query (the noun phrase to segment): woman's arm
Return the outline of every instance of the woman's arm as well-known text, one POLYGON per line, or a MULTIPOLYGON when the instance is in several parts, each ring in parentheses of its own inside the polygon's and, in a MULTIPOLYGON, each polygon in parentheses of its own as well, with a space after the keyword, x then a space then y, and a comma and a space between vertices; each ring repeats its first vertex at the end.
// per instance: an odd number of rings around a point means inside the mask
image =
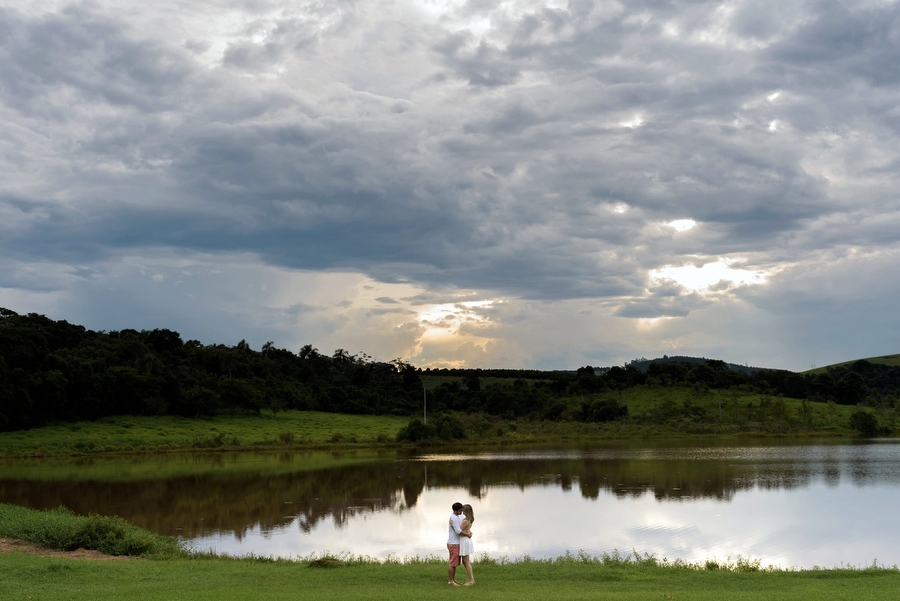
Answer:
POLYGON ((470 538, 473 536, 470 530, 471 526, 471 522, 467 520, 463 520, 461 527, 460 536, 466 536, 470 538))

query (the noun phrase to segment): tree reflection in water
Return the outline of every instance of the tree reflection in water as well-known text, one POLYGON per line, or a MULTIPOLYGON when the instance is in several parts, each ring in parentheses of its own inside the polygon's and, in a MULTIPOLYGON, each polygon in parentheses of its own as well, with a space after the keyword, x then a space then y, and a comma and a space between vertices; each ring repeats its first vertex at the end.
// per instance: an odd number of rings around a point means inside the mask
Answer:
MULTIPOLYGON (((227 455, 198 456, 190 467, 179 467, 172 476, 132 476, 122 479, 108 460, 63 463, 50 461, 10 464, 0 467, 0 501, 42 509, 63 505, 80 514, 114 514, 154 532, 191 538, 217 533, 230 533, 239 539, 252 529, 271 531, 296 522, 306 534, 323 520, 331 519, 338 528, 359 514, 386 512, 402 513, 414 507, 426 488, 465 488, 471 498, 480 499, 496 486, 517 486, 521 491, 534 487, 559 487, 566 492, 576 487, 584 498, 596 499, 606 490, 620 498, 653 495, 657 500, 682 502, 701 499, 730 500, 737 491, 755 488, 775 490, 807 486, 816 477, 835 484, 843 477, 862 481, 886 465, 870 459, 846 460, 846 452, 826 445, 800 457, 784 452, 772 456, 721 452, 702 453, 686 450, 649 456, 621 449, 614 452, 516 453, 420 457, 391 452, 353 464, 341 465, 342 454, 330 454, 333 467, 312 453, 260 454, 258 463, 251 460, 231 461, 227 455), (323 467, 308 469, 318 461, 323 467), (17 477, 3 476, 12 470, 17 477)), ((141 461, 165 463, 166 458, 119 459, 122 466, 141 461)), ((895 466, 888 469, 887 477, 900 481, 895 466)), ((154 473, 144 465, 138 473, 154 473)))

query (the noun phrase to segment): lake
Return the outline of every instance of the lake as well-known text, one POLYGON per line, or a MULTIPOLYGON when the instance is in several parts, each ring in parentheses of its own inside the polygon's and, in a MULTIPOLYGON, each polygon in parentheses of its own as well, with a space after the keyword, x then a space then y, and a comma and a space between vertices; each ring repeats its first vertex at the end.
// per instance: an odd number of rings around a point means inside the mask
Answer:
POLYGON ((63 505, 78 513, 116 515, 155 532, 183 537, 192 547, 233 554, 302 557, 315 553, 366 555, 377 558, 444 555, 448 515, 454 500, 473 504, 476 520, 473 527, 476 556, 553 558, 569 552, 596 555, 615 551, 690 561, 750 559, 781 567, 826 567, 900 564, 900 510, 900 443, 896 440, 747 440, 707 441, 630 441, 572 448, 515 448, 417 452, 397 451, 240 453, 161 455, 121 458, 34 459, 0 463, 0 501, 42 509, 63 505))

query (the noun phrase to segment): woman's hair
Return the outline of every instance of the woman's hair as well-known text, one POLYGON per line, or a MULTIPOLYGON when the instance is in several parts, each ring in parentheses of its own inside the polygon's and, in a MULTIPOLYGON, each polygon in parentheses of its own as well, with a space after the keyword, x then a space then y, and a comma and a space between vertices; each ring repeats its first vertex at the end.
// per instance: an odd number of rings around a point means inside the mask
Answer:
POLYGON ((466 518, 470 523, 474 523, 474 514, 472 506, 468 504, 464 504, 462 509, 464 514, 466 518))

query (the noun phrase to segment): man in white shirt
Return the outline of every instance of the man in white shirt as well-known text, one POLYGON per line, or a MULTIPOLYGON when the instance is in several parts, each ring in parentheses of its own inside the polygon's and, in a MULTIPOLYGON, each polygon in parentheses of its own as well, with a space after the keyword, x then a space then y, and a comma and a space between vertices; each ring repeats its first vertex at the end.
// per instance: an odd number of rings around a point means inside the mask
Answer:
POLYGON ((452 505, 452 513, 449 519, 447 548, 449 552, 448 579, 448 584, 452 586, 460 586, 455 580, 456 567, 460 564, 459 546, 460 548, 460 536, 467 536, 471 537, 471 534, 464 534, 461 529, 463 504, 457 502, 452 505))

